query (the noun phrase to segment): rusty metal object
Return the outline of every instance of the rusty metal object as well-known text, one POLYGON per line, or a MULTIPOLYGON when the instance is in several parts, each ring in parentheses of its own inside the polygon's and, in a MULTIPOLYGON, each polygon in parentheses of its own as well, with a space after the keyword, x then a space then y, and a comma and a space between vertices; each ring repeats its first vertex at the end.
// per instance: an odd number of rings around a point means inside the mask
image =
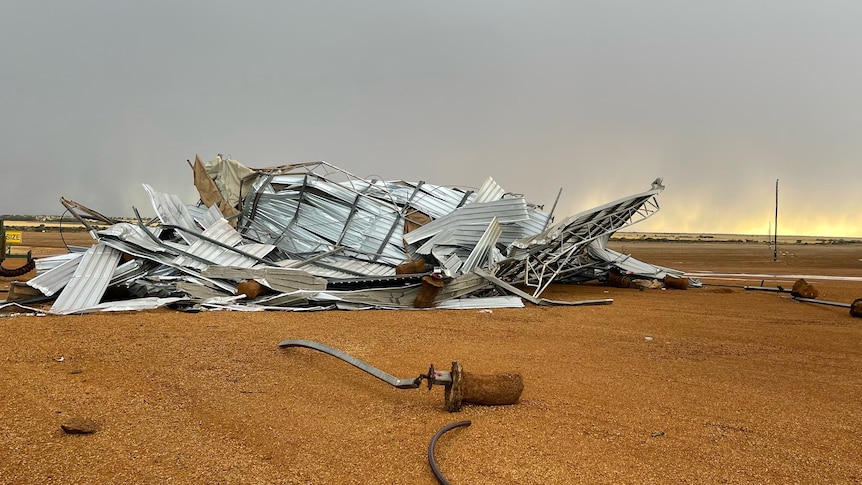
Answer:
POLYGON ((434 301, 444 286, 444 281, 438 276, 427 275, 422 278, 422 282, 419 293, 416 297, 413 304, 417 308, 429 308, 433 306, 434 301))
POLYGON ((800 278, 794 284, 791 290, 791 296, 796 298, 815 299, 819 296, 819 291, 813 286, 804 280, 800 278))
POLYGON ((425 273, 428 271, 426 262, 422 259, 417 259, 415 260, 409 261, 396 266, 395 271, 396 275, 405 274, 418 274, 425 273))
POLYGON ((419 388, 425 380, 429 390, 435 385, 445 386, 445 408, 451 412, 459 411, 463 404, 494 405, 508 405, 517 403, 523 390, 523 377, 517 373, 507 373, 492 375, 484 375, 465 373, 459 361, 452 362, 452 371, 437 371, 431 363, 427 373, 421 374, 415 378, 397 378, 351 355, 321 343, 308 340, 287 340, 278 344, 280 348, 295 347, 303 347, 319 351, 337 358, 399 389, 410 389, 419 388))
POLYGON ((448 412, 458 412, 464 403, 483 405, 508 405, 515 404, 519 401, 523 388, 523 377, 518 373, 507 373, 492 375, 483 375, 464 372, 460 362, 452 362, 451 374, 452 384, 446 387, 445 400, 445 406, 448 412))
POLYGON ((630 277, 623 275, 616 271, 608 271, 607 282, 608 286, 620 288, 627 288, 631 287, 632 282, 630 277))
POLYGON ((666 288, 671 289, 675 289, 684 290, 688 289, 689 285, 689 279, 685 277, 677 278, 667 274, 664 278, 664 284, 666 288))
POLYGON ((267 288, 262 285, 258 282, 254 280, 244 280, 237 285, 236 295, 245 294, 248 299, 254 299, 258 297, 267 293, 267 288))

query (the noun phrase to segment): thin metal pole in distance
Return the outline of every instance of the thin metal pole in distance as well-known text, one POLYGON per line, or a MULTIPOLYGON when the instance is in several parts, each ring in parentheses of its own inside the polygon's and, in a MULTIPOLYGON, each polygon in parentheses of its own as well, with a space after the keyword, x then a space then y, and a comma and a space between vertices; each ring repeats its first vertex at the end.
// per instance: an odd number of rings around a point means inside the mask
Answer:
POLYGON ((777 244, 778 222, 778 195, 779 181, 780 180, 776 179, 775 198, 775 219, 774 228, 773 251, 773 261, 776 262, 777 260, 777 244))

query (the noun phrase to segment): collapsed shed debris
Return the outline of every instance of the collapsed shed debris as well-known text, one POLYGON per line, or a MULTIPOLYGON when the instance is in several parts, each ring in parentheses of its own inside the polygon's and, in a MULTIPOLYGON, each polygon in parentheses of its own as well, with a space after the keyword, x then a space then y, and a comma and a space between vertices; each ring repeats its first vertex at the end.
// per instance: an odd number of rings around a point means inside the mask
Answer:
POLYGON ((186 205, 176 195, 164 194, 143 184, 158 217, 145 222, 133 207, 137 220, 126 222, 111 219, 74 201, 60 198, 65 208, 89 229, 96 243, 82 255, 76 253, 40 259, 36 276, 26 284, 54 301, 50 313, 62 314, 175 305, 188 309, 296 310, 390 308, 477 308, 523 306, 522 298, 536 304, 607 304, 613 300, 558 302, 539 297, 552 282, 606 281, 613 273, 654 281, 684 276, 682 272, 645 263, 605 247, 612 233, 647 218, 659 210, 656 196, 665 188, 657 178, 651 189, 554 222, 553 214, 500 187, 491 177, 476 191, 421 182, 363 179, 323 161, 254 169, 220 156, 204 164, 198 156, 191 166, 201 202, 186 205))

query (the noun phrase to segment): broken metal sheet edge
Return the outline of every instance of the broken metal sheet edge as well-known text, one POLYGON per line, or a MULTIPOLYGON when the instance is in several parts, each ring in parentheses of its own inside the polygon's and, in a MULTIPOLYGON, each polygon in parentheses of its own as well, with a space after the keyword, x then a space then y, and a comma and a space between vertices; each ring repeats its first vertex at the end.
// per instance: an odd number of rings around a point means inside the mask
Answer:
POLYGON ((61 254, 42 257, 35 259, 36 265, 36 273, 40 276, 71 260, 80 258, 89 247, 87 247, 81 251, 73 252, 69 252, 61 254))
POLYGON ((45 315, 46 313, 44 310, 32 307, 27 306, 19 303, 13 302, 6 303, 0 303, 0 318, 16 316, 20 314, 20 312, 15 313, 7 311, 10 308, 16 308, 24 310, 28 313, 25 314, 45 315))
POLYGON ((127 300, 105 302, 85 308, 78 309, 70 313, 79 314, 84 314, 100 312, 114 312, 151 310, 159 308, 183 301, 192 302, 188 298, 174 297, 168 297, 164 298, 154 297, 141 297, 143 298, 125 299, 127 300))
POLYGON ((608 263, 616 267, 625 274, 639 276, 654 279, 663 279, 667 274, 678 278, 683 276, 684 272, 670 269, 654 265, 641 261, 630 256, 604 247, 605 240, 597 240, 589 244, 588 251, 590 256, 608 263))

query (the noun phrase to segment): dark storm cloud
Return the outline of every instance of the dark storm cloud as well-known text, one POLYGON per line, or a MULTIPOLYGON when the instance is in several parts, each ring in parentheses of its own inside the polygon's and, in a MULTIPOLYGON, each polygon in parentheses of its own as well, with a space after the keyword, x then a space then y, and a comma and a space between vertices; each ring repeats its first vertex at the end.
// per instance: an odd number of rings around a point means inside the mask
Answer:
POLYGON ((668 188, 660 198, 663 211, 636 228, 646 230, 765 233, 772 209, 775 178, 782 184, 782 227, 794 232, 862 235, 862 192, 853 186, 862 148, 857 134, 862 126, 862 66, 857 60, 862 41, 862 7, 856 2, 731 1, 727 2, 201 2, 5 2, 0 20, 0 145, 3 149, 3 182, 0 213, 59 213, 59 196, 69 197, 108 214, 129 214, 132 204, 151 213, 139 183, 143 182, 192 202, 197 198, 185 160, 199 153, 207 160, 221 151, 254 167, 324 159, 358 175, 477 186, 490 175, 507 188, 549 208, 560 186, 564 191, 557 213, 569 214, 647 188, 653 179, 662 175, 668 188))

